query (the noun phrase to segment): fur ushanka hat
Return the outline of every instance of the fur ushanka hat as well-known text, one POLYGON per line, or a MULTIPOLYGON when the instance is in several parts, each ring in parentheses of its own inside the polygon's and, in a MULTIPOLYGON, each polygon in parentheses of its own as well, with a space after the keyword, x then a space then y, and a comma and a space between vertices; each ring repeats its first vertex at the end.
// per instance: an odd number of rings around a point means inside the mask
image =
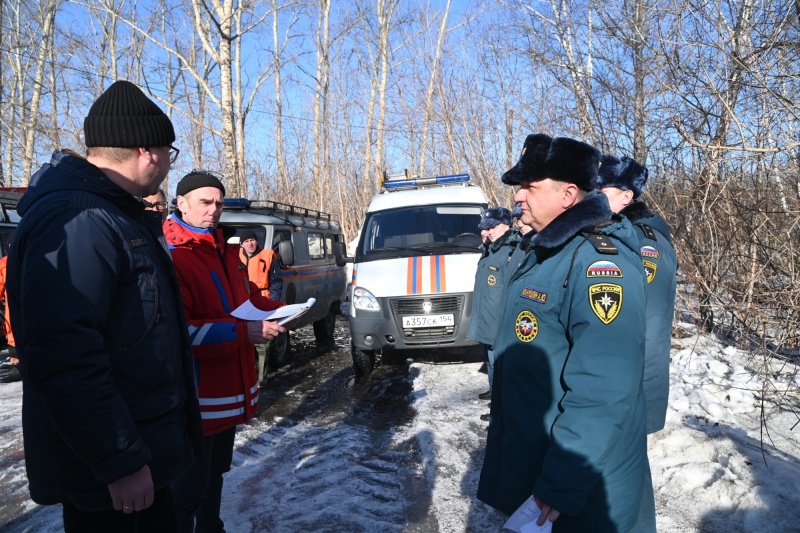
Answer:
POLYGON ((622 190, 629 190, 634 192, 634 199, 638 199, 641 195, 648 179, 648 169, 634 160, 628 157, 617 158, 610 155, 603 155, 596 188, 615 187, 622 190))
POLYGON ((527 136, 520 158, 516 165, 503 174, 501 179, 504 184, 517 185, 523 182, 532 182, 539 181, 549 178, 556 180, 575 184, 584 191, 590 191, 596 189, 596 184, 601 154, 598 150, 590 145, 570 138, 562 137, 552 138, 544 134, 532 134, 527 136))
POLYGON ((478 226, 479 230, 488 230, 498 225, 503 224, 510 226, 512 222, 511 212, 507 208, 500 207, 485 210, 484 216, 478 226))

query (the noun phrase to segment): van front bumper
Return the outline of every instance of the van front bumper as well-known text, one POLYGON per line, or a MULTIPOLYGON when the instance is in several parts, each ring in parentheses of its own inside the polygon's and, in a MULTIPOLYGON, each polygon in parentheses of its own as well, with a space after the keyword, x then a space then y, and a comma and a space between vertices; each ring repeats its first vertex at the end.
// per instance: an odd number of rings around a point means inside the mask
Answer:
POLYGON ((469 327, 472 304, 472 293, 461 293, 378 298, 381 311, 366 311, 354 309, 355 316, 350 315, 349 320, 351 337, 354 347, 361 350, 410 349, 440 346, 445 347, 456 347, 473 345, 477 342, 465 338, 469 327), (442 316, 453 316, 453 325, 426 327, 403 327, 403 317, 442 316))

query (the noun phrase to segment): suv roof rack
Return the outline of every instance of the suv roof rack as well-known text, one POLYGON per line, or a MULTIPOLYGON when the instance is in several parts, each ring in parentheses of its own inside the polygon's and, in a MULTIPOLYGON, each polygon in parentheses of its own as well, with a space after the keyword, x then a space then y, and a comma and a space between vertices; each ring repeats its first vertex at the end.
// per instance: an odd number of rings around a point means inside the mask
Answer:
POLYGON ((236 210, 254 210, 265 211, 269 214, 271 214, 285 218, 289 215, 298 215, 307 218, 317 219, 321 221, 326 221, 330 224, 332 222, 332 214, 316 210, 276 201, 260 200, 250 200, 246 198, 225 198, 223 202, 223 209, 236 210))

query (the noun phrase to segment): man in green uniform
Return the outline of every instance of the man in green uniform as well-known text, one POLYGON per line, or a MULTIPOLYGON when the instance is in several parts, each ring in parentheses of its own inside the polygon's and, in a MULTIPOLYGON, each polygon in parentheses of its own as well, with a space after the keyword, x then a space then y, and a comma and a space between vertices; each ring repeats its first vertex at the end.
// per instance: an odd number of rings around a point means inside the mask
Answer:
POLYGON ((505 184, 520 186, 514 200, 522 204, 522 221, 536 232, 528 244, 525 258, 511 277, 495 343, 495 376, 487 447, 478 490, 478 498, 509 515, 533 495, 542 512, 538 522, 551 521, 555 532, 627 532, 636 529, 642 498, 653 498, 652 487, 646 484, 647 474, 644 395, 642 391, 645 327, 645 282, 637 240, 629 220, 613 216, 605 195, 595 190, 600 156, 596 149, 575 139, 528 135, 519 162, 501 177, 505 184))
MULTIPOLYGON (((504 270, 507 265, 512 250, 508 243, 508 239, 511 234, 510 226, 512 221, 510 211, 502 206, 491 209, 487 209, 478 227, 488 239, 476 271, 471 319, 467 337, 480 343, 486 359, 489 384, 489 390, 479 395, 480 399, 490 399, 493 375, 494 357, 492 346, 497 331, 498 309, 502 301, 506 278, 504 270)), ((481 420, 489 421, 489 413, 481 415, 481 420)))

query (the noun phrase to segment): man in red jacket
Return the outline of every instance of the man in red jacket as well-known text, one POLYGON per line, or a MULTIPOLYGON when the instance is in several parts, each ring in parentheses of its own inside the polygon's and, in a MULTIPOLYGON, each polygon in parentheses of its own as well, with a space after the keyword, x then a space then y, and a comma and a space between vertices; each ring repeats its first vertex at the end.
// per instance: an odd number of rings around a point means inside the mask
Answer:
POLYGON ((199 400, 205 437, 205 453, 188 473, 173 484, 173 488, 180 532, 196 531, 225 531, 219 515, 224 473, 230 470, 236 425, 248 422, 257 411, 258 391, 253 345, 267 342, 285 329, 275 323, 266 321, 242 321, 230 315, 232 311, 248 299, 259 309, 271 310, 284 304, 262 296, 257 286, 248 279, 247 269, 239 259, 239 246, 227 244, 228 236, 224 228, 218 228, 225 190, 219 179, 211 173, 203 170, 194 170, 182 178, 177 187, 177 211, 163 224, 164 234, 171 251, 180 285, 195 365, 199 400))

